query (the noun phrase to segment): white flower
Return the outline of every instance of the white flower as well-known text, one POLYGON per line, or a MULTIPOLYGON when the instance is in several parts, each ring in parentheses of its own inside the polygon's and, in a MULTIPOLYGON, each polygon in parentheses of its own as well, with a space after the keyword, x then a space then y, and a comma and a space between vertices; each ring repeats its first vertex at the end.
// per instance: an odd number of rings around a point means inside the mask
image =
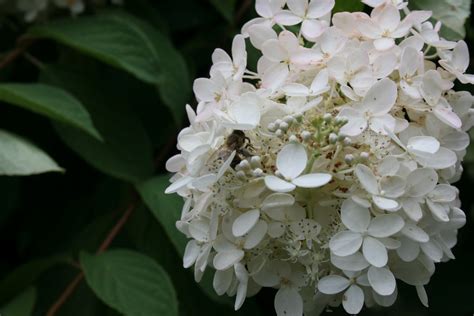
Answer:
POLYGON ((352 107, 346 107, 340 112, 340 116, 347 119, 348 123, 342 127, 341 132, 346 135, 351 136, 356 136, 365 131, 368 126, 373 132, 385 134, 387 129, 393 131, 396 129, 396 119, 389 113, 396 101, 397 97, 397 88, 394 82, 389 79, 383 79, 372 86, 361 102, 352 107))
POLYGON ((301 28, 301 32, 304 37, 309 40, 314 40, 321 35, 328 26, 328 22, 319 19, 330 13, 335 4, 335 0, 315 0, 308 2, 308 0, 288 0, 287 3, 289 10, 284 10, 275 15, 275 21, 279 24, 287 26, 302 23, 301 28))
POLYGON ((398 176, 388 176, 382 177, 379 181, 374 174, 371 169, 364 165, 358 164, 355 168, 354 172, 363 188, 371 197, 371 199, 376 206, 383 210, 390 211, 396 211, 399 207, 399 203, 395 200, 404 193, 405 187, 405 180, 398 176))
POLYGON ((345 311, 350 314, 358 314, 361 310, 364 304, 364 293, 361 287, 369 286, 367 275, 366 273, 362 274, 349 271, 343 271, 345 276, 333 275, 326 276, 318 282, 318 290, 325 294, 332 295, 344 292, 342 302, 345 311))
POLYGON ((306 151, 303 145, 296 143, 289 143, 283 148, 278 155, 276 162, 277 169, 282 175, 283 179, 275 176, 269 175, 265 177, 265 183, 270 190, 277 192, 290 192, 296 189, 296 187, 307 188, 317 188, 323 186, 331 181, 332 177, 330 174, 322 173, 313 173, 301 175, 307 166, 308 160, 306 151))
POLYGON ((424 305, 429 304, 425 287, 434 273, 436 263, 454 259, 452 248, 457 244, 457 231, 465 224, 466 216, 460 208, 459 192, 452 184, 462 175, 462 161, 469 143, 469 130, 474 124, 474 97, 467 91, 455 91, 455 78, 464 83, 474 81, 465 72, 470 60, 465 42, 450 43, 439 36, 440 23, 425 22, 432 14, 426 11, 410 11, 403 0, 363 0, 374 9, 370 16, 362 12, 342 12, 330 17, 333 0, 256 0, 256 11, 261 16, 247 23, 233 41, 231 56, 222 50, 215 50, 209 78, 196 79, 194 89, 198 103, 196 113, 187 105, 186 110, 190 124, 178 134, 177 153, 166 164, 167 170, 174 173, 166 193, 176 193, 186 199, 176 226, 190 240, 184 252, 183 266, 194 267, 194 278, 199 281, 208 267, 215 270, 213 285, 219 295, 235 296, 235 309, 239 309, 247 298, 266 286, 277 289, 274 308, 278 316, 318 315, 329 304, 336 306, 341 303, 348 313, 357 314, 366 305, 392 306, 397 298, 396 279, 415 287, 419 298, 424 305), (255 71, 247 69, 247 39, 261 54, 255 71))
POLYGON ((362 247, 362 251, 365 258, 371 265, 378 267, 382 267, 386 265, 388 261, 387 245, 389 245, 389 241, 385 243, 385 239, 401 231, 404 226, 404 220, 399 216, 395 214, 379 215, 371 219, 370 212, 368 208, 361 206, 349 199, 344 202, 341 212, 341 217, 342 223, 350 230, 342 231, 333 236, 329 244, 331 251, 336 255, 342 257, 352 255, 358 251, 362 247))
POLYGON ((469 65, 469 51, 466 43, 461 40, 457 44, 454 49, 451 53, 446 53, 443 59, 439 61, 440 65, 444 68, 451 73, 456 76, 461 83, 467 83, 474 84, 474 75, 469 74, 465 74, 466 71, 469 65))
POLYGON ((364 17, 359 20, 358 27, 359 32, 364 36, 370 39, 374 40, 374 45, 377 50, 387 50, 391 48, 395 45, 395 39, 405 36, 410 30, 412 23, 410 20, 406 18, 402 21, 401 21, 399 9, 390 4, 388 4, 381 6, 377 6, 372 12, 370 17, 364 17))

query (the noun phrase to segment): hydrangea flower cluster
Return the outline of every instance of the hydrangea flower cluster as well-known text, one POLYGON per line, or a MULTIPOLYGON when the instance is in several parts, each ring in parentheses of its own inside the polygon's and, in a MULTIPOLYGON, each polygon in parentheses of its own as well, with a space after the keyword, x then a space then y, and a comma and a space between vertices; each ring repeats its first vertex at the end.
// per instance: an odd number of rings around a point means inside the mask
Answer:
POLYGON ((194 267, 195 280, 199 281, 207 269, 215 270, 213 284, 217 294, 235 296, 235 309, 239 309, 246 299, 266 287, 277 288, 274 304, 277 315, 293 316, 321 312, 328 306, 342 306, 348 314, 358 314, 364 306, 391 306, 397 298, 397 280, 413 285, 422 303, 427 306, 428 300, 424 287, 435 271, 435 264, 455 258, 451 250, 457 242, 457 231, 466 221, 454 183, 462 173, 461 162, 470 140, 466 131, 473 126, 473 96, 467 91, 453 91, 454 81, 474 84, 474 76, 465 73, 469 63, 468 47, 464 41, 452 42, 439 37, 440 24, 429 23, 430 11, 408 11, 407 3, 400 0, 364 0, 373 9, 370 15, 360 12, 331 14, 335 0, 256 0, 256 10, 260 17, 248 22, 234 39, 231 56, 219 48, 213 53, 210 77, 197 79, 193 86, 198 103, 196 113, 187 105, 190 126, 182 130, 178 137, 179 154, 169 159, 167 169, 175 174, 165 193, 178 193, 186 200, 177 228, 190 239, 184 254, 184 268, 194 267), (256 71, 248 70, 246 46, 251 43, 261 54, 256 71))

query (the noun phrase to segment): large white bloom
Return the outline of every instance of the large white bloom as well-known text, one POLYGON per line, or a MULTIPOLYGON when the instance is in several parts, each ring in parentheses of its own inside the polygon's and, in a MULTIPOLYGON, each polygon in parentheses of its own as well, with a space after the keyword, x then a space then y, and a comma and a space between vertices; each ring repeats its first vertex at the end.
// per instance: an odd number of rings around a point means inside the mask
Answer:
POLYGON ((179 153, 168 160, 167 169, 174 174, 165 193, 176 193, 186 199, 177 228, 190 239, 186 247, 183 260, 184 268, 194 267, 195 280, 199 281, 206 270, 214 270, 213 287, 219 295, 235 296, 235 309, 240 309, 247 297, 254 295, 264 286, 276 290, 274 305, 278 316, 296 316, 321 313, 327 304, 341 303, 348 314, 358 314, 365 304, 391 306, 398 299, 397 279, 414 286, 422 304, 428 306, 428 294, 424 288, 435 271, 435 263, 453 259, 457 231, 467 220, 460 207, 459 192, 452 184, 460 178, 462 158, 469 143, 468 131, 474 124, 473 96, 467 91, 454 92, 454 82, 473 83, 473 76, 465 73, 469 63, 469 54, 465 41, 449 42, 439 35, 440 25, 427 22, 431 12, 408 10, 404 0, 364 0, 373 10, 371 14, 341 12, 330 18, 334 0, 256 0, 256 10, 260 17, 248 22, 234 39, 231 55, 218 48, 212 56, 213 64, 209 77, 195 80, 194 90, 198 103, 196 113, 187 105, 189 124, 178 136, 179 153), (247 69, 247 45, 252 45, 262 53, 256 69, 247 69))

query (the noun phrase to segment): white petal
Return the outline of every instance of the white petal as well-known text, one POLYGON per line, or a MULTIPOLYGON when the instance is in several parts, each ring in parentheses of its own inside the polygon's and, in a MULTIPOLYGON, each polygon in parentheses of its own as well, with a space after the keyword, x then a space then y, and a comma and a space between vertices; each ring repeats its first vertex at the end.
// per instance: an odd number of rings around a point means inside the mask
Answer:
POLYGON ((299 16, 302 16, 306 13, 308 5, 308 0, 287 0, 287 5, 290 10, 295 14, 299 16))
POLYGON ((406 223, 404 228, 401 231, 401 233, 410 239, 417 242, 426 242, 429 240, 429 236, 424 230, 412 223, 406 223))
POLYGON ((245 254, 244 251, 240 250, 232 250, 234 251, 224 252, 218 252, 214 258, 213 260, 213 264, 216 270, 226 270, 233 266, 235 264, 242 260, 245 254))
POLYGON ((379 241, 375 238, 369 236, 365 237, 363 242, 362 249, 365 259, 372 265, 376 267, 382 267, 386 265, 388 261, 388 254, 386 249, 384 245, 379 241))
POLYGON ((310 1, 309 8, 308 6, 307 16, 310 18, 314 19, 322 17, 329 13, 334 7, 336 1, 332 0, 318 0, 316 1, 310 1))
POLYGON ((274 305, 277 316, 303 316, 303 300, 298 292, 295 288, 288 288, 282 287, 284 288, 280 288, 275 296, 274 305))
POLYGON ((262 51, 263 55, 271 61, 275 62, 279 62, 285 60, 288 56, 287 52, 284 50, 277 39, 272 39, 265 41, 262 45, 262 51))
POLYGON ((262 88, 269 89, 273 91, 278 89, 282 84, 284 84, 289 74, 288 66, 284 63, 279 63, 272 66, 265 71, 262 80, 262 88))
MULTIPOLYGON (((313 20, 305 19, 302 24, 301 29, 301 31, 303 35, 307 40, 314 41, 316 40, 316 38, 320 37, 327 28, 327 24, 322 21, 318 20, 313 20)), ((313 1, 312 3, 316 2, 320 2, 318 1, 313 1)))
POLYGON ((443 107, 438 106, 433 109, 433 114, 441 121, 449 126, 453 128, 458 129, 462 127, 462 122, 458 115, 455 113, 450 109, 443 107))
POLYGON ((379 51, 385 51, 390 49, 395 46, 395 42, 393 38, 389 38, 383 37, 385 38, 380 38, 375 40, 374 43, 374 47, 379 51))
POLYGON ((403 219, 399 215, 393 214, 385 214, 383 215, 379 215, 372 219, 368 229, 368 232, 371 236, 379 238, 383 238, 391 236, 397 233, 404 227, 405 223, 403 219))
POLYGON ((278 238, 282 236, 285 232, 286 228, 284 224, 280 222, 271 222, 268 226, 268 235, 273 238, 278 238))
POLYGON ((295 199, 292 195, 283 193, 275 193, 267 196, 262 203, 262 210, 266 211, 265 210, 277 207, 282 207, 294 205, 295 199))
POLYGON ((216 85, 211 79, 205 78, 199 78, 194 81, 193 88, 193 90, 195 94, 198 101, 213 101, 216 96, 215 94, 218 90, 217 86, 216 85))
POLYGON ((218 270, 215 272, 213 280, 213 287, 218 295, 222 295, 227 292, 227 291, 231 285, 233 279, 234 273, 233 269, 228 269, 222 271, 218 270))
POLYGON ((403 209, 409 218, 414 221, 417 222, 423 217, 423 213, 420 205, 420 201, 418 199, 414 198, 406 198, 404 199, 403 199, 401 204, 403 209))
POLYGON ((401 242, 401 246, 396 250, 399 256, 402 260, 406 262, 410 262, 416 259, 418 256, 420 252, 420 248, 418 243, 411 240, 403 236, 399 238, 401 242))
POLYGON ((463 73, 465 72, 469 65, 469 50, 467 45, 466 42, 461 40, 457 44, 453 51, 452 60, 453 65, 457 68, 456 69, 463 73))
POLYGON ((349 231, 341 231, 332 237, 329 243, 329 247, 334 254, 340 256, 346 256, 354 254, 355 252, 359 250, 362 244, 363 239, 360 233, 356 233, 349 231))
POLYGON ((270 25, 264 24, 256 24, 258 25, 253 25, 249 27, 248 32, 250 37, 250 41, 254 47, 260 50, 262 49, 262 45, 268 40, 273 39, 277 39, 277 35, 275 31, 272 29, 270 25))
POLYGON ((296 15, 290 11, 288 10, 284 10, 276 14, 274 19, 276 23, 283 25, 289 26, 299 24, 302 20, 302 18, 296 15))
POLYGON ((186 165, 186 161, 181 154, 177 154, 179 155, 175 155, 168 159, 166 163, 166 170, 170 172, 178 172, 186 165))
POLYGON ((169 194, 174 193, 187 186, 193 179, 192 177, 184 177, 179 179, 174 182, 169 186, 167 188, 165 191, 166 194, 169 194))
POLYGON ((397 125, 397 121, 392 115, 388 114, 384 114, 384 115, 373 117, 369 120, 369 125, 371 130, 379 134, 386 135, 386 130, 395 131, 397 125))
POLYGON ((318 95, 325 92, 329 90, 329 86, 328 84, 329 78, 329 74, 327 69, 322 69, 316 76, 313 81, 311 85, 311 90, 314 95, 318 95))
POLYGON ((293 179, 299 176, 303 171, 306 167, 307 163, 307 154, 305 148, 302 144, 296 143, 289 143, 282 148, 277 157, 276 165, 278 169, 284 177, 289 179, 293 179))
POLYGON ((232 232, 235 237, 240 237, 246 234, 256 225, 258 220, 260 216, 260 212, 257 208, 253 210, 247 211, 242 214, 236 218, 232 226, 232 232))
POLYGON ((386 78, 379 81, 372 86, 365 96, 362 102, 363 108, 369 111, 374 115, 382 115, 388 113, 391 109, 395 103, 397 99, 397 85, 391 80, 386 78))
POLYGON ((439 246, 434 240, 430 240, 429 242, 423 243, 420 244, 421 249, 425 255, 435 262, 440 262, 443 256, 443 251, 439 246))
POLYGON ((349 288, 344 294, 342 300, 343 307, 346 312, 351 315, 358 314, 361 310, 364 304, 364 294, 361 288, 354 284, 349 287, 349 288))
POLYGON ((229 114, 236 124, 238 124, 242 130, 252 129, 256 127, 260 122, 261 113, 257 98, 254 93, 248 93, 243 95, 239 101, 233 104, 229 108, 229 114))
POLYGON ((416 288, 417 294, 421 302, 425 307, 429 307, 428 301, 428 297, 425 289, 424 286, 420 285, 419 284, 416 288))
POLYGON ((395 291, 396 285, 395 277, 389 269, 385 268, 370 267, 368 271, 368 276, 369 282, 373 289, 379 294, 383 296, 387 296, 392 294, 395 291))
POLYGON ((302 97, 308 96, 310 91, 309 90, 307 87, 301 84, 295 83, 292 83, 285 85, 282 89, 287 96, 304 96, 302 97))
POLYGON ((421 164, 423 167, 427 167, 435 169, 443 169, 448 168, 455 165, 457 161, 457 157, 455 153, 447 148, 441 147, 437 152, 433 154, 420 152, 415 152, 417 162, 421 164))
POLYGON ((362 133, 367 127, 367 120, 362 113, 352 108, 343 108, 339 114, 338 117, 346 118, 348 121, 346 124, 342 126, 340 130, 341 134, 349 136, 356 136, 362 133))
POLYGON ((275 192, 279 192, 284 193, 293 191, 296 187, 295 185, 291 183, 281 179, 275 176, 266 176, 264 179, 265 183, 268 188, 269 189, 275 192))
POLYGON ((444 222, 449 222, 449 218, 447 212, 447 210, 442 204, 433 202, 429 199, 426 200, 427 204, 434 218, 439 221, 444 222))
POLYGON ((434 154, 435 153, 439 150, 440 146, 440 142, 433 137, 429 136, 414 136, 409 139, 407 144, 407 148, 411 151, 422 152, 434 154))
POLYGON ((191 240, 187 243, 183 257, 183 266, 184 268, 188 268, 192 266, 196 260, 201 250, 196 241, 197 240, 191 240))
POLYGON ((332 177, 330 174, 322 173, 313 173, 311 174, 307 174, 299 177, 293 180, 292 183, 299 187, 306 188, 317 188, 323 186, 331 181, 332 177))
POLYGON ((346 278, 339 275, 328 275, 319 280, 318 284, 317 285, 319 291, 325 294, 331 295, 339 293, 343 291, 350 285, 350 281, 346 278))
POLYGON ((255 226, 253 228, 248 234, 246 238, 245 237, 244 249, 251 249, 255 247, 262 241, 266 234, 268 229, 268 225, 265 221, 261 220, 259 220, 255 226))
POLYGON ((379 191, 377 179, 371 169, 365 165, 361 164, 359 164, 355 167, 354 172, 364 189, 369 193, 374 195, 379 193, 379 191))
POLYGON ((380 196, 373 196, 373 201, 380 209, 389 211, 393 211, 399 208, 399 204, 397 201, 380 196))
POLYGON ((369 226, 370 220, 370 212, 368 208, 363 207, 356 203, 352 199, 348 199, 343 202, 341 209, 341 219, 343 223, 346 227, 352 231, 357 232, 365 232, 369 226))
POLYGON ((410 174, 407 178, 407 194, 412 197, 420 197, 424 196, 432 191, 435 187, 438 181, 438 175, 433 169, 429 168, 419 168, 410 173, 410 174))
POLYGON ((342 270, 353 271, 360 271, 366 268, 370 265, 364 257, 361 252, 356 252, 355 254, 343 257, 332 254, 331 255, 331 261, 333 265, 342 270))

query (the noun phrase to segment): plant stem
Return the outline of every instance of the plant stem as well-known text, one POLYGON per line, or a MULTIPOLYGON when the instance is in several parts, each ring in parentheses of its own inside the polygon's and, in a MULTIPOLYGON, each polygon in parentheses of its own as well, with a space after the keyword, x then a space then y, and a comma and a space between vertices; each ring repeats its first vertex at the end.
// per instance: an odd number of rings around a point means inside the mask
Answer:
MULTIPOLYGON (((134 194, 133 200, 126 209, 121 217, 110 231, 109 233, 99 247, 97 251, 97 255, 107 250, 112 242, 125 225, 138 204, 138 195, 134 194)), ((82 270, 68 285, 64 291, 60 296, 53 304, 48 311, 46 315, 49 316, 54 316, 64 304, 67 300, 74 292, 76 288, 84 278, 84 273, 82 270)))

